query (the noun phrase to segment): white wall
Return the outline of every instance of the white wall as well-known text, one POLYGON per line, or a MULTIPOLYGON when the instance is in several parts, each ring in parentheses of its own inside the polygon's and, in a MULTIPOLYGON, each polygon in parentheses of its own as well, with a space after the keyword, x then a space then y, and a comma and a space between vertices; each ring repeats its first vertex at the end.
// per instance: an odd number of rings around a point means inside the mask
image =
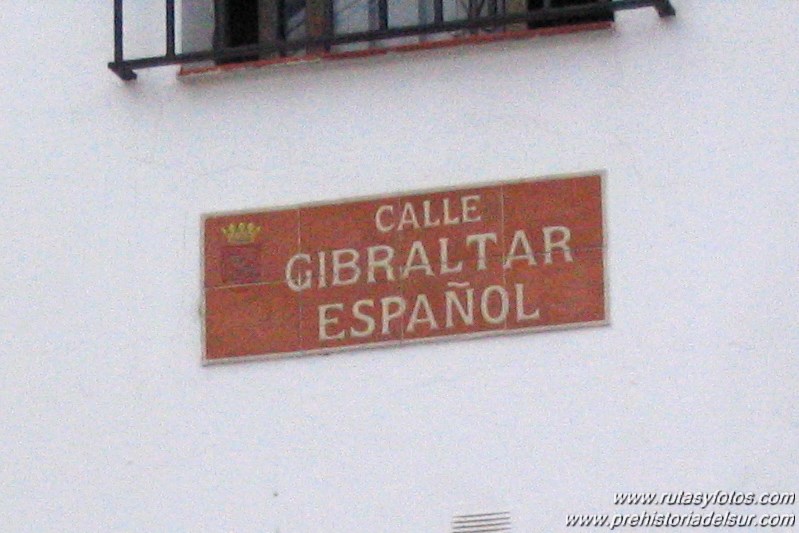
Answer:
MULTIPOLYGON (((717 490, 797 490, 799 479, 798 349, 799 165, 799 38, 795 29, 799 6, 794 0, 676 0, 677 19, 662 22, 651 9, 620 14, 615 31, 381 58, 266 70, 188 82, 178 80, 172 67, 140 72, 140 80, 126 85, 104 68, 111 55, 111 1, 90 9, 84 1, 5 2, 0 20, 0 112, 0 236, 3 242, 0 311, 0 522, 4 531, 219 531, 415 533, 446 531, 455 512, 511 510, 517 532, 563 532, 567 513, 609 512, 614 491, 717 490), (200 367, 200 215, 204 213, 585 170, 607 168, 607 215, 611 326, 259 363, 200 367)), ((130 41, 158 49, 163 31, 159 28, 130 41)))

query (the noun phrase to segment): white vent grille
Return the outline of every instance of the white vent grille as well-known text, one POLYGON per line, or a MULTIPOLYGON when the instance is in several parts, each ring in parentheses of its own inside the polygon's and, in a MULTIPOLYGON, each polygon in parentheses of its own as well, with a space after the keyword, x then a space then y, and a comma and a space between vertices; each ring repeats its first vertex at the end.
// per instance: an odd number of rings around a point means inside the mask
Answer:
POLYGON ((509 512, 493 512, 489 513, 469 514, 454 516, 452 522, 452 533, 485 533, 506 532, 511 531, 511 520, 509 512))

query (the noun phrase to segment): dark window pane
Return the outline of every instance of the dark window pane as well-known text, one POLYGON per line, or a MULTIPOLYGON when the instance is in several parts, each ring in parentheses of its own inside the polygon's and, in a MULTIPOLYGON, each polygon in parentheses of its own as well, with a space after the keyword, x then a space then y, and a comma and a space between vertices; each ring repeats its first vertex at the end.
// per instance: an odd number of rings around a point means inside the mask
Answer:
MULTIPOLYGON (((527 24, 530 29, 538 28, 603 21, 613 21, 613 13, 611 9, 606 12, 599 15, 565 17, 561 19, 544 21, 534 21, 527 24)), ((551 0, 551 7, 554 8, 592 4, 597 3, 602 0, 551 0)), ((544 5, 544 0, 527 0, 528 4, 528 9, 532 11, 535 10, 543 9, 544 5)))
POLYGON ((227 0, 226 8, 227 10, 227 33, 229 46, 239 46, 258 43, 259 38, 258 15, 258 0, 227 0))

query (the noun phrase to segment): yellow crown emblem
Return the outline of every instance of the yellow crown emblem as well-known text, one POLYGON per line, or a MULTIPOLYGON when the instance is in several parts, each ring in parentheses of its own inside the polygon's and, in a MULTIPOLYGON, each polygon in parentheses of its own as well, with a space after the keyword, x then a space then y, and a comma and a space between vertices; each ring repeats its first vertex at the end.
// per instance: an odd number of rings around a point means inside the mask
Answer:
POLYGON ((221 230, 227 239, 228 243, 237 245, 248 244, 252 243, 260 232, 262 228, 252 223, 246 223, 242 222, 237 224, 233 223, 221 230))

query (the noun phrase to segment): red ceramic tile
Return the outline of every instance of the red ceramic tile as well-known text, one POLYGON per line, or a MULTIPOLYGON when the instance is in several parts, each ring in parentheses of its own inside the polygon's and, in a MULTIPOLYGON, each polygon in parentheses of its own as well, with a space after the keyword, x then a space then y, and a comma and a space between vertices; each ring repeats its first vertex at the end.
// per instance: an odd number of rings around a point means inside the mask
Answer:
POLYGON ((277 282, 283 280, 286 263, 290 257, 299 251, 299 210, 291 209, 252 214, 230 215, 206 218, 204 232, 205 242, 205 286, 209 288, 257 283, 277 282))
POLYGON ((525 314, 520 316, 510 315, 508 323, 508 329, 543 326, 550 326, 572 323, 592 322, 605 320, 603 250, 580 250, 573 252, 570 262, 564 259, 553 259, 553 263, 547 264, 543 257, 539 257, 535 266, 518 262, 506 271, 506 282, 509 293, 520 295, 525 302, 525 314), (537 313, 539 318, 525 318, 537 313))
POLYGON ((546 228, 566 227, 569 231, 569 243, 572 248, 598 248, 603 245, 602 220, 601 176, 589 176, 576 178, 566 178, 508 184, 503 187, 504 209, 504 230, 509 247, 515 231, 521 230, 526 231, 537 252, 543 251, 546 228))
POLYGON ((396 209, 398 199, 389 197, 384 199, 349 202, 305 207, 300 209, 300 244, 303 252, 312 253, 324 250, 347 249, 357 249, 362 250, 369 246, 380 245, 394 245, 397 233, 387 228, 383 222, 387 213, 396 209))
POLYGON ((601 180, 599 176, 521 182, 305 207, 293 210, 213 217, 206 221, 207 360, 260 354, 331 350, 340 347, 394 343, 423 338, 600 321, 605 320, 601 180))
POLYGON ((398 212, 392 221, 396 228, 399 248, 407 254, 414 242, 419 242, 426 251, 431 261, 460 260, 476 259, 481 252, 484 256, 501 255, 503 248, 502 197, 500 185, 451 191, 411 195, 400 198, 398 212))
POLYGON ((215 359, 298 351, 300 347, 299 337, 300 309, 298 295, 284 285, 277 283, 214 289, 206 290, 205 314, 206 324, 206 359, 210 361, 215 359))
POLYGON ((303 350, 317 350, 352 345, 401 341, 405 314, 399 282, 374 282, 354 285, 307 289, 300 294, 301 308, 301 343, 303 350))
POLYGON ((441 336, 504 329, 510 305, 505 288, 504 271, 499 257, 483 264, 473 261, 463 261, 459 272, 442 273, 439 265, 433 265, 434 276, 422 275, 409 276, 403 283, 403 295, 407 303, 408 312, 404 335, 405 339, 441 336))

